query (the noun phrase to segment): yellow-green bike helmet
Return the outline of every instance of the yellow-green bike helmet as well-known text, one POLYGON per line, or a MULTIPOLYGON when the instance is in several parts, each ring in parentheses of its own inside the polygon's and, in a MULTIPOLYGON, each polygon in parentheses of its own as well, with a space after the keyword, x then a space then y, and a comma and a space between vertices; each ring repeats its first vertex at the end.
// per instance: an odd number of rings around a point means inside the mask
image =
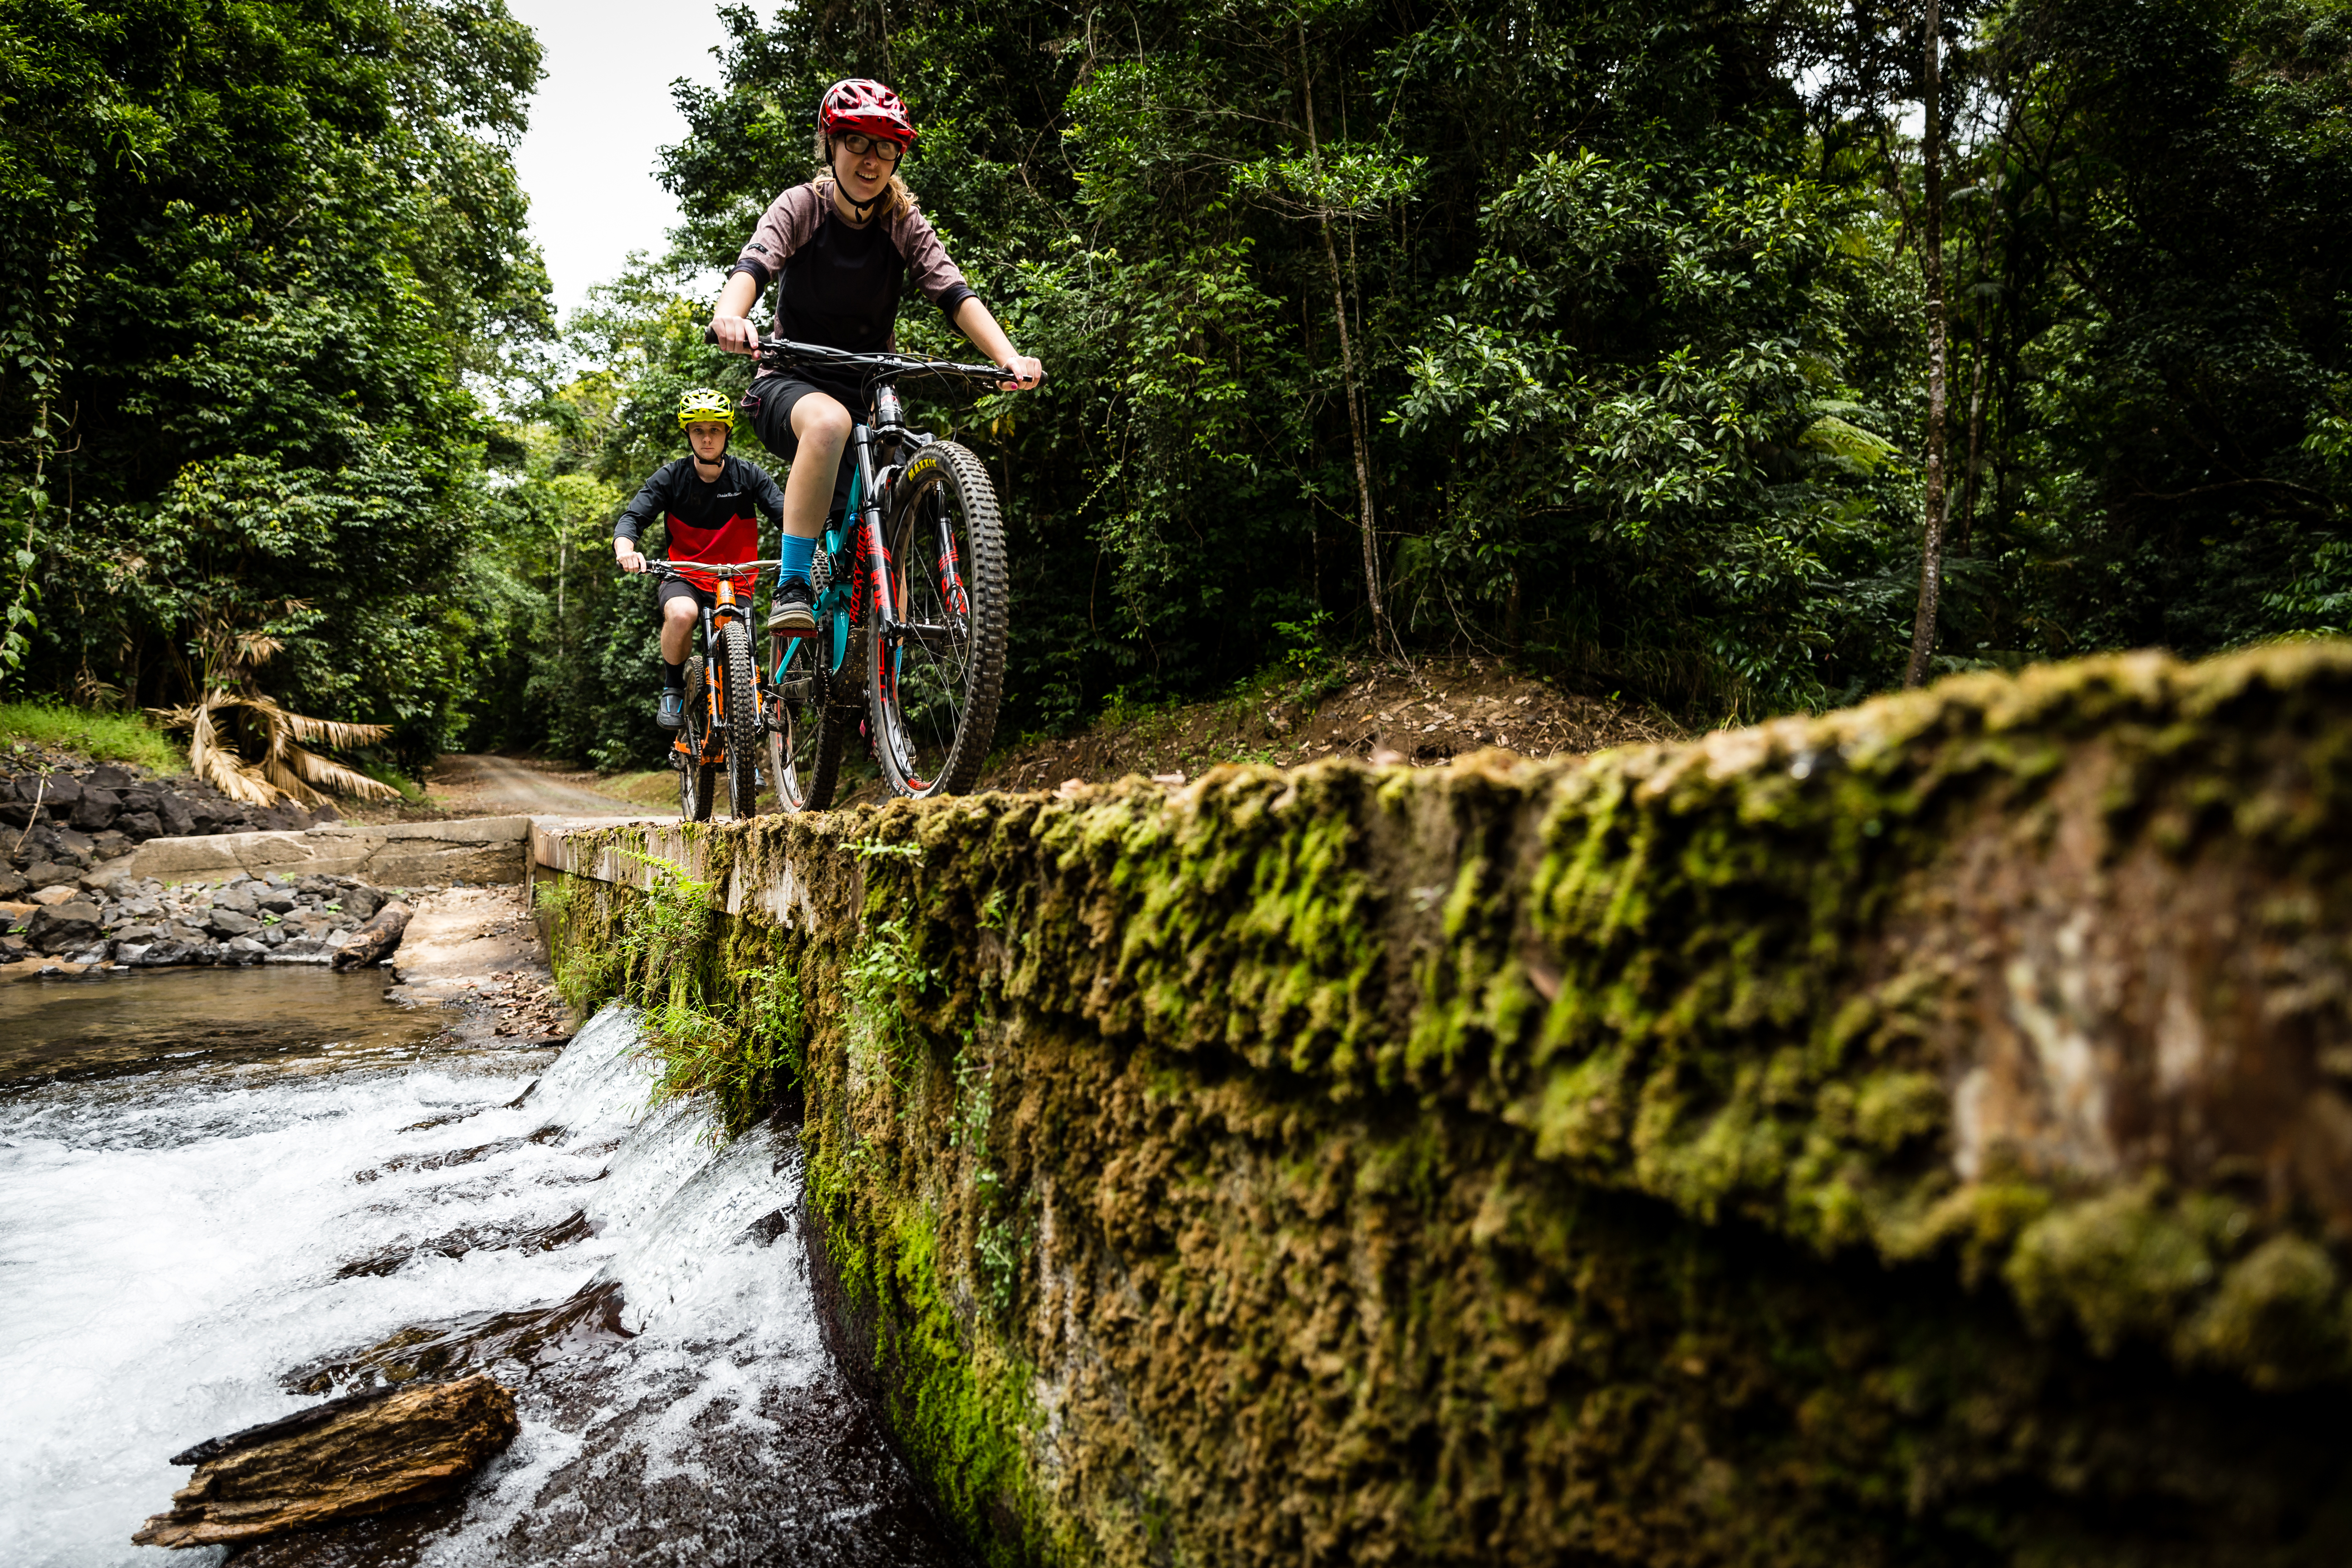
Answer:
POLYGON ((681 394, 677 418, 681 431, 693 423, 717 422, 724 425, 731 430, 735 424, 735 402, 727 393, 712 388, 689 388, 681 394))

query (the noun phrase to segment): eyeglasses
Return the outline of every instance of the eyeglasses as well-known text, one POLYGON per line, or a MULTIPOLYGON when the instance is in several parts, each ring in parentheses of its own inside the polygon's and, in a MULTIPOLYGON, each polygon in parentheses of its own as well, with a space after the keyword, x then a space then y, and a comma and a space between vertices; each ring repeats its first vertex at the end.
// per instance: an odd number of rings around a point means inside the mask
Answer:
POLYGON ((887 163, 895 163, 903 156, 904 149, 896 142, 858 133, 847 133, 838 138, 839 144, 854 157, 862 158, 870 154, 887 163))

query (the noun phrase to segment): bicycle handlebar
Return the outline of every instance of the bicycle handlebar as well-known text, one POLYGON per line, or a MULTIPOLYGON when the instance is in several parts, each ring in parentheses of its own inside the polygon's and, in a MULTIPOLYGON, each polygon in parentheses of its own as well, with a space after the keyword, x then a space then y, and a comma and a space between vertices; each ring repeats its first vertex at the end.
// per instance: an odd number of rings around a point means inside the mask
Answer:
MULTIPOLYGON (((778 338, 761 338, 755 354, 763 367, 814 363, 872 372, 871 380, 886 375, 934 375, 946 378, 1008 384, 1015 380, 1004 366, 975 364, 897 354, 865 354, 778 338)), ((707 343, 718 343, 716 330, 707 325, 703 333, 707 343)), ((1042 371, 1038 384, 1045 383, 1042 371)))
POLYGON ((644 557, 645 565, 641 573, 633 574, 670 576, 681 575, 684 569, 703 572, 717 576, 735 576, 784 564, 781 560, 764 560, 741 563, 715 563, 697 562, 675 562, 664 558, 644 557))

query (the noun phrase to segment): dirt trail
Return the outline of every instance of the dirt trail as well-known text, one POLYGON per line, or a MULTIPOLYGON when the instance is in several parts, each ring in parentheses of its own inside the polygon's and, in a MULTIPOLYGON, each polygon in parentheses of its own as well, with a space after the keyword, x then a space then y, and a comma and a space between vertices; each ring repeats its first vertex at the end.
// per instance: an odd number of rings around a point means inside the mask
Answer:
POLYGON ((541 814, 596 817, 634 817, 646 815, 645 808, 595 789, 593 772, 569 772, 544 762, 485 754, 446 754, 437 760, 427 784, 434 804, 453 816, 488 816, 509 814, 541 814))

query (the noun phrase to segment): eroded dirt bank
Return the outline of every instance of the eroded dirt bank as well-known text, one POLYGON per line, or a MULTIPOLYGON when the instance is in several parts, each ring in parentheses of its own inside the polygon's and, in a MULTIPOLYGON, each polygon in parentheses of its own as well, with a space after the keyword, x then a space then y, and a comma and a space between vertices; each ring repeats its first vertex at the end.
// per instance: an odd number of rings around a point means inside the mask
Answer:
POLYGON ((866 1345, 900 1437, 987 1553, 1000 1562, 2324 1563, 2352 1555, 2352 1321, 2344 1287, 2352 1179, 2352 649, 2305 645, 2188 667, 2147 656, 1959 681, 1842 713, 1549 764, 1475 756, 1444 769, 1221 768, 1192 783, 898 805, 684 834, 733 916, 579 879, 557 896, 560 968, 583 994, 652 985, 802 1066, 809 1192, 848 1334, 866 1345))

